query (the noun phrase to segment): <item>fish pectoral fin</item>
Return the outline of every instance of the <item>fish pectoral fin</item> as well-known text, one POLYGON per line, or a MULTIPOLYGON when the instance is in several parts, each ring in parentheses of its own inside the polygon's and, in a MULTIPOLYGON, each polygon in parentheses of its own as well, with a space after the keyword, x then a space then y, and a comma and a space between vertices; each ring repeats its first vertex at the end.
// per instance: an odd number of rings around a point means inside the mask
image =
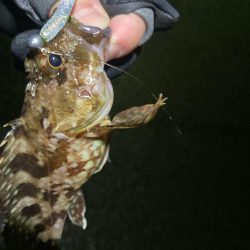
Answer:
POLYGON ((69 217, 72 223, 83 228, 83 230, 85 230, 87 226, 87 221, 85 217, 86 207, 84 196, 81 190, 78 190, 75 195, 70 205, 68 212, 69 217))
POLYGON ((117 114, 112 120, 110 125, 106 126, 107 127, 113 129, 120 129, 137 127, 145 124, 152 120, 161 106, 165 105, 166 98, 163 98, 162 94, 160 94, 158 99, 156 103, 154 104, 149 104, 137 107, 133 107, 117 114))
POLYGON ((4 127, 8 127, 9 126, 13 129, 14 129, 23 125, 23 122, 21 118, 16 118, 18 119, 15 119, 5 124, 4 123, 4 127))

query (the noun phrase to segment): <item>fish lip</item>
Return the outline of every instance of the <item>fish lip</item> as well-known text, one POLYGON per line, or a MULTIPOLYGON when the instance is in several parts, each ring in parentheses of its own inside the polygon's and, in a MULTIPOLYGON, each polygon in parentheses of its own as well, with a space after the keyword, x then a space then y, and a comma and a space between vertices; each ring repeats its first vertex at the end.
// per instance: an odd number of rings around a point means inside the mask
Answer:
POLYGON ((83 123, 73 128, 68 129, 67 132, 67 133, 71 134, 72 133, 80 133, 94 127, 95 126, 99 123, 106 117, 107 117, 112 107, 114 98, 113 88, 111 83, 108 77, 105 74, 105 82, 98 82, 99 85, 103 85, 104 92, 103 97, 104 95, 104 102, 102 106, 92 117, 88 119, 83 123))

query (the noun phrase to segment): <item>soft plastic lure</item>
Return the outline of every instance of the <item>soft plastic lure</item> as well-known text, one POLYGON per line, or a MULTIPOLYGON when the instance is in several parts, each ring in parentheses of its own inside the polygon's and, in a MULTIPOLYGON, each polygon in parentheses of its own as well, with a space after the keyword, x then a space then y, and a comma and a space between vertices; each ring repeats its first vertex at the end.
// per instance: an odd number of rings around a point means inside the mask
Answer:
POLYGON ((62 29, 65 25, 69 17, 75 2, 75 0, 61 0, 60 4, 57 8, 52 16, 42 28, 40 32, 40 36, 47 42, 51 41, 62 29))

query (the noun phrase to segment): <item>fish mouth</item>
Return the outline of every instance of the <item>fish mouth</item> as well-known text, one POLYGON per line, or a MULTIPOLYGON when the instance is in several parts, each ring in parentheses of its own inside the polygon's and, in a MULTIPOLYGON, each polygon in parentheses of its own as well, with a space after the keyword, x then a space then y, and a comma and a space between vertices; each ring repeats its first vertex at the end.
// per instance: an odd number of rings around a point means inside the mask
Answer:
POLYGON ((93 96, 94 96, 98 99, 99 105, 98 103, 99 109, 94 112, 90 112, 81 123, 82 124, 77 124, 77 126, 70 129, 66 132, 73 133, 80 133, 89 129, 92 128, 98 124, 106 117, 107 117, 112 107, 114 97, 113 88, 111 83, 107 76, 106 75, 100 79, 96 84, 92 91, 93 96))

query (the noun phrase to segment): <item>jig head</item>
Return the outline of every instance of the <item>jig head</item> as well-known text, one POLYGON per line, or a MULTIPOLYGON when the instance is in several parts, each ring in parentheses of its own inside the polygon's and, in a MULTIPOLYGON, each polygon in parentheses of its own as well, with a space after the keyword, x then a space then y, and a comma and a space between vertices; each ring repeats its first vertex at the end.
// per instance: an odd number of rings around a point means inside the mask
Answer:
POLYGON ((40 34, 35 34, 30 37, 28 41, 28 47, 31 48, 36 48, 38 49, 43 47, 44 46, 44 42, 48 42, 50 41, 62 30, 66 23, 69 17, 75 2, 75 0, 61 0, 61 2, 50 19, 45 23, 40 32, 40 34))

